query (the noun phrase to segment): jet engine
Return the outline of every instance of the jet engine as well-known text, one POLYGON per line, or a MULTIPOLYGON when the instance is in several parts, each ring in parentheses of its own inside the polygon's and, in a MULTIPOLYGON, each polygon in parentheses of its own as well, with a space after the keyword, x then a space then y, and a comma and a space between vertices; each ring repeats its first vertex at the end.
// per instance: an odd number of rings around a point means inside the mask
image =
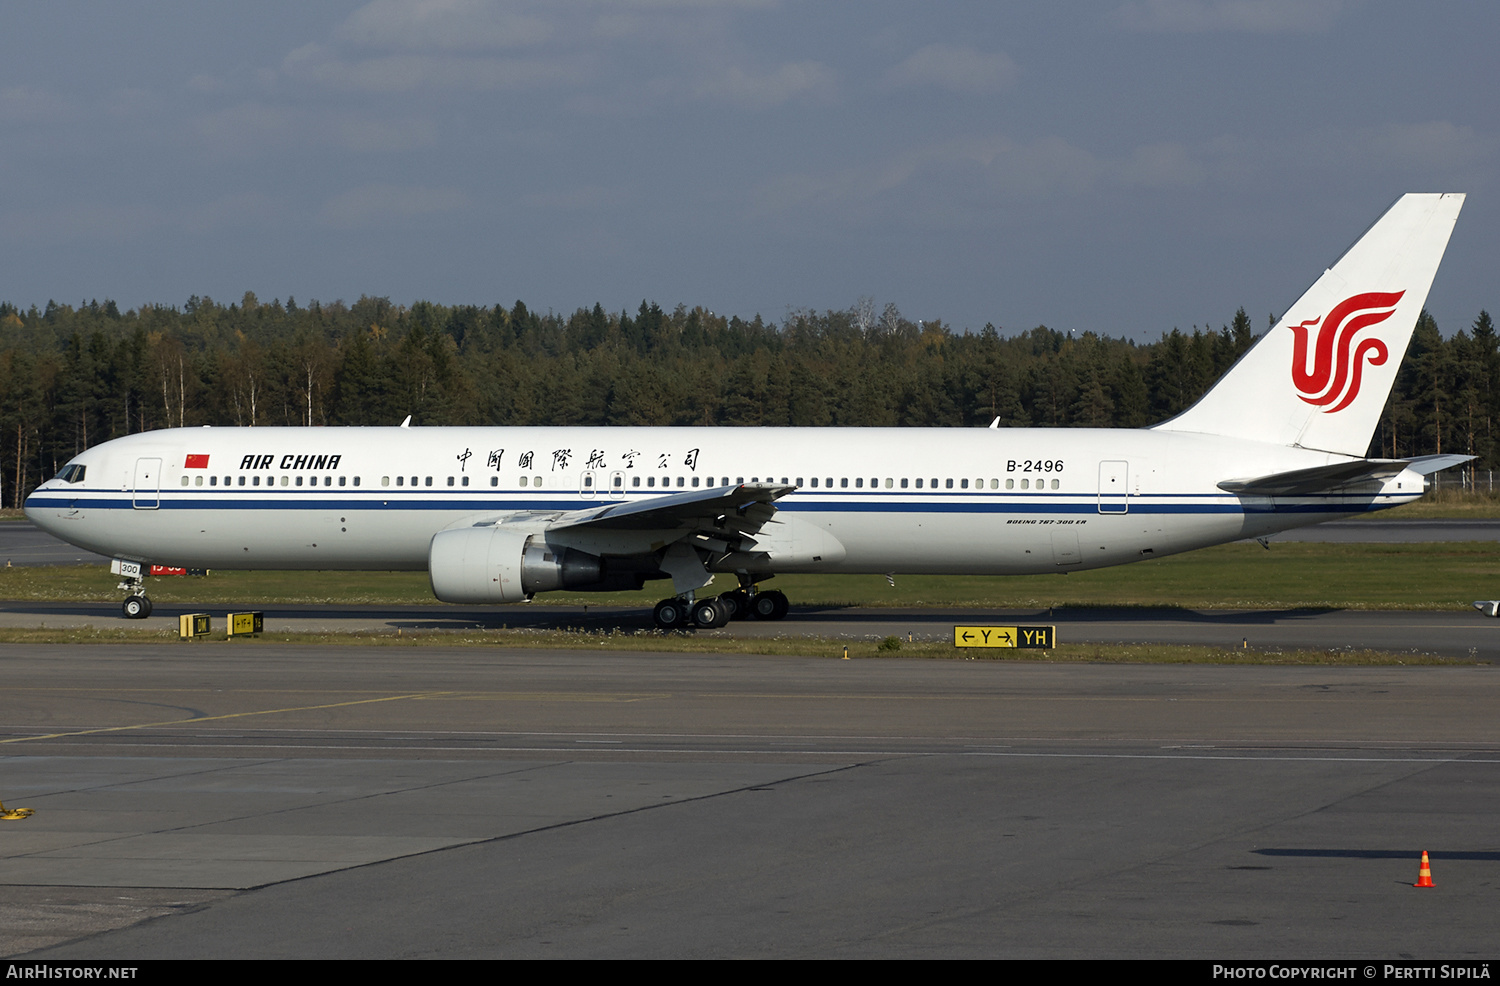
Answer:
POLYGON ((607 573, 604 559, 578 550, 547 544, 542 535, 494 525, 445 530, 432 539, 429 555, 429 575, 434 595, 441 601, 452 603, 511 603, 521 601, 535 593, 565 588, 584 591, 628 590, 641 588, 643 579, 633 572, 607 573))

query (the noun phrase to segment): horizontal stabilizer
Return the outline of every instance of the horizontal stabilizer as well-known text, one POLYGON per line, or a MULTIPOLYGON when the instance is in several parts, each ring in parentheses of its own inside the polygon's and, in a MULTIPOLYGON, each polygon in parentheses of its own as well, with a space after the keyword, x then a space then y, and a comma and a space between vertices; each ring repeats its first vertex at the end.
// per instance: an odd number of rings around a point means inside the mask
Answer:
POLYGON ((1336 491, 1359 483, 1388 480, 1408 469, 1424 476, 1475 458, 1467 455, 1433 455, 1409 459, 1377 460, 1365 459, 1273 474, 1247 480, 1231 480, 1218 483, 1219 488, 1238 495, 1265 496, 1303 496, 1336 491))

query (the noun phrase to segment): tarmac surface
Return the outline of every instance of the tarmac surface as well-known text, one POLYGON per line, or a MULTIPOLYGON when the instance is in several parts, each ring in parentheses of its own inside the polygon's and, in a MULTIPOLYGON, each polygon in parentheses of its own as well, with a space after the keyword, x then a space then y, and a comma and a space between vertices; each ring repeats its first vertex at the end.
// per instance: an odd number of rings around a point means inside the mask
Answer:
POLYGON ((0 825, 0 954, 33 958, 917 957, 1495 958, 1493 904, 1500 881, 1499 670, 1490 667, 1328 668, 1060 665, 976 661, 836 660, 399 646, 296 647, 257 643, 0 647, 0 798, 35 815, 0 825), (1421 850, 1430 852, 1436 889, 1413 890, 1421 850))

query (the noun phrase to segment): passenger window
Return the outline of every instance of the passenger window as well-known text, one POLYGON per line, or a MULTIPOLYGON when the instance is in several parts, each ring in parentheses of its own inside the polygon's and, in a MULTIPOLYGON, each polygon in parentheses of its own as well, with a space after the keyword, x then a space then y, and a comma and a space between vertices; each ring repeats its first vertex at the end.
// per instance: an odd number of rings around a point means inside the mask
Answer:
MULTIPOLYGON (((700 484, 700 477, 693 476, 691 485, 695 488, 698 488, 700 484)), ((615 485, 618 486, 620 485, 619 481, 617 478, 615 485)))
POLYGON ((211 476, 209 486, 215 487, 218 485, 217 480, 217 476, 211 476))
POLYGON ((1006 489, 1013 489, 1015 484, 1013 479, 1008 478, 1006 481, 1006 489))
POLYGON ((469 477, 465 476, 462 479, 461 485, 465 487, 469 486, 469 477))
POLYGON ((684 477, 678 476, 676 484, 678 488, 684 487, 685 481, 684 477))
POLYGON ((299 487, 303 487, 304 477, 300 475, 295 478, 295 486, 299 487))
POLYGON ((633 476, 632 479, 632 486, 638 488, 641 484, 641 476, 633 476))
POLYGON ((1023 477, 1020 484, 1022 490, 1029 489, 1029 480, 1023 477))
POLYGON ((428 487, 432 487, 432 477, 428 475, 425 479, 424 485, 428 487))
POLYGON ((840 488, 848 488, 849 482, 848 478, 840 478, 840 488))
POLYGON ((888 489, 893 488, 894 482, 892 478, 886 478, 885 483, 885 487, 888 489))
POLYGON ((818 488, 819 482, 818 477, 813 477, 811 481, 811 488, 818 488))
POLYGON ((855 483, 855 488, 863 488, 863 478, 856 478, 855 483))
POLYGON ((900 488, 904 489, 908 489, 908 482, 909 482, 907 478, 902 478, 900 482, 900 488))
POLYGON ((290 483, 290 479, 288 475, 284 475, 280 477, 280 485, 283 487, 287 487, 290 483))
POLYGON ((947 478, 945 484, 945 488, 950 489, 954 488, 954 480, 951 478, 947 478))
POLYGON ((181 485, 185 487, 190 485, 190 481, 188 476, 185 475, 181 477, 181 485))
POLYGON ((998 489, 999 485, 998 479, 990 479, 990 489, 998 489))
POLYGON ((257 487, 261 485, 261 477, 257 475, 252 478, 252 486, 257 487))
MULTIPOLYGON (((390 476, 383 476, 381 480, 381 485, 384 487, 388 487, 390 484, 390 476)), ((399 482, 399 477, 397 477, 399 482)))
POLYGON ((237 485, 243 488, 246 484, 246 478, 242 475, 238 477, 238 481, 237 485))
POLYGON ((356 488, 360 486, 360 476, 355 476, 353 480, 353 484, 356 488))
POLYGON ((1051 488, 1055 490, 1059 488, 1060 483, 1059 480, 1055 478, 1051 480, 1051 488))
POLYGON ((199 475, 195 477, 195 486, 201 487, 203 484, 203 475, 199 475))
POLYGON ((447 486, 452 488, 455 484, 455 478, 450 475, 447 478, 447 486))
POLYGON ((340 476, 338 480, 338 485, 343 488, 346 484, 346 477, 340 476))
POLYGON ((541 476, 533 476, 532 483, 533 487, 540 488, 543 484, 541 476))
POLYGON ((923 488, 923 479, 917 478, 915 481, 915 488, 919 489, 923 488))
POLYGON ((966 477, 960 481, 961 488, 965 489, 969 489, 969 481, 966 477))

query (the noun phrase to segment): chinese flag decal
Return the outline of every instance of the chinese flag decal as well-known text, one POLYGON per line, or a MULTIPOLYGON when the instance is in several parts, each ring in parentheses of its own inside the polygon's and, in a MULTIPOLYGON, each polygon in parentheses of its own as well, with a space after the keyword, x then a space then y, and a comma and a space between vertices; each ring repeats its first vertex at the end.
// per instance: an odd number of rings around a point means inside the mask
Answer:
POLYGON ((209 454, 190 454, 186 456, 184 468, 191 469, 204 469, 208 468, 209 458, 209 454))

